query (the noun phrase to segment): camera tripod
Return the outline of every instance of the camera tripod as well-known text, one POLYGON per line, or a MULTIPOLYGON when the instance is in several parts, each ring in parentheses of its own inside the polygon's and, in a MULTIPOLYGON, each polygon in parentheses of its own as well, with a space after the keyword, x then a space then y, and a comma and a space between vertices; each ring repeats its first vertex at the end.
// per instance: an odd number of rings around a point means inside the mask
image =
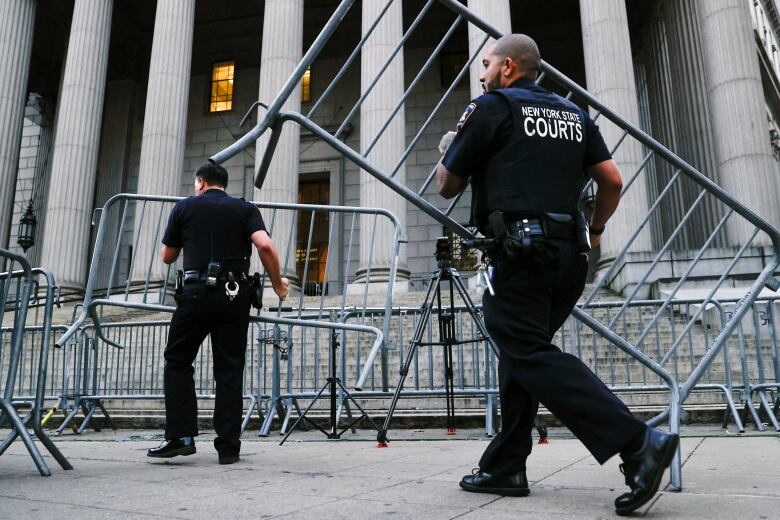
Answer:
MULTIPOLYGON (((377 436, 380 447, 386 446, 388 442, 387 433, 410 367, 418 348, 423 345, 444 347, 445 391, 447 424, 448 434, 455 434, 454 373, 452 363, 452 346, 486 340, 497 358, 500 352, 486 329, 481 313, 472 300, 457 270, 452 266, 449 240, 445 237, 441 237, 437 240, 436 249, 437 270, 432 273, 421 309, 421 317, 410 340, 407 355, 400 371, 401 377, 394 392, 385 421, 377 436), (469 314, 479 330, 480 338, 465 340, 457 340, 455 333, 455 315, 454 296, 455 290, 459 294, 469 314), (434 300, 439 318, 439 342, 423 342, 422 338, 433 311, 434 300), (442 309, 441 281, 449 281, 449 305, 442 309)), ((539 444, 547 444, 547 429, 536 416, 534 423, 540 438, 539 444)), ((465 247, 486 247, 493 246, 493 241, 489 239, 477 239, 464 244, 465 247)))
POLYGON ((472 343, 486 339, 497 356, 497 348, 490 338, 479 311, 471 299, 458 271, 452 266, 449 239, 442 237, 437 240, 436 249, 437 270, 433 272, 427 287, 425 299, 420 309, 421 315, 409 344, 409 348, 400 372, 401 377, 393 395, 385 421, 376 438, 381 445, 388 443, 387 432, 405 381, 417 350, 421 345, 430 346, 444 346, 444 375, 447 425, 448 433, 455 433, 454 375, 452 363, 453 358, 452 347, 456 345, 472 343), (456 290, 466 306, 467 311, 478 327, 481 338, 465 340, 457 340, 455 332, 455 319, 454 296, 456 290), (433 311, 434 301, 439 319, 439 342, 422 342, 423 336, 433 311), (441 282, 449 281, 449 305, 442 306, 441 282))
POLYGON ((352 396, 337 376, 336 367, 337 350, 339 346, 337 330, 332 330, 330 337, 330 348, 329 371, 326 383, 319 391, 305 410, 298 418, 284 437, 280 445, 284 443, 300 423, 304 421, 324 434, 329 439, 340 439, 342 434, 351 429, 359 422, 364 419, 378 432, 378 427, 363 408, 352 396), (307 414, 326 389, 329 389, 330 404, 329 421, 328 431, 308 418, 307 414), (350 422, 339 432, 339 420, 337 407, 339 399, 342 399, 349 416, 350 422), (361 413, 356 419, 352 419, 349 407, 350 400, 361 413), (339 397, 339 388, 341 392, 339 397))

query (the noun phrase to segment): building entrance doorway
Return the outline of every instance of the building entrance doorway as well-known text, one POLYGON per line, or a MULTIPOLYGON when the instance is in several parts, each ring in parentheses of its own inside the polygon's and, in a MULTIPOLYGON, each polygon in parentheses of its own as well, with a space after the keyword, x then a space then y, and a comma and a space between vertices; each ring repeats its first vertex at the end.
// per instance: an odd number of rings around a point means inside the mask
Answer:
MULTIPOLYGON (((300 216, 297 224, 296 243, 296 272, 305 295, 320 295, 327 292, 324 282, 326 274, 329 236, 329 212, 316 212, 312 223, 312 213, 304 211, 300 216)), ((309 204, 328 205, 330 201, 330 180, 328 171, 306 175, 305 179, 300 181, 298 189, 298 204, 309 204)))

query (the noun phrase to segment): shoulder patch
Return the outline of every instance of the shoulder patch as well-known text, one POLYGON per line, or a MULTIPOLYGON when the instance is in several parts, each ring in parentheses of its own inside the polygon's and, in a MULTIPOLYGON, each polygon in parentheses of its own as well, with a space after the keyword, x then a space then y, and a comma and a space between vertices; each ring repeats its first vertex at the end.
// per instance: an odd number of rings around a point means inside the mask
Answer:
POLYGON ((456 127, 457 131, 460 131, 467 121, 471 114, 475 111, 477 107, 476 103, 472 102, 467 107, 462 115, 459 120, 456 127))

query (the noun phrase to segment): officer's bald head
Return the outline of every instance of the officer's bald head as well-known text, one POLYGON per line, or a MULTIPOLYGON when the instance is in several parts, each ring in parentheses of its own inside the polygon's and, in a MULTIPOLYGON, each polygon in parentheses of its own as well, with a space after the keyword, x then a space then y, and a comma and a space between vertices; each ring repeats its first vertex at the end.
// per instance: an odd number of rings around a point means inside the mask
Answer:
POLYGON ((490 49, 490 53, 496 55, 502 60, 509 58, 516 63, 523 77, 527 77, 532 79, 536 78, 541 68, 541 59, 538 47, 535 41, 530 37, 524 34, 511 34, 502 37, 496 41, 490 49))

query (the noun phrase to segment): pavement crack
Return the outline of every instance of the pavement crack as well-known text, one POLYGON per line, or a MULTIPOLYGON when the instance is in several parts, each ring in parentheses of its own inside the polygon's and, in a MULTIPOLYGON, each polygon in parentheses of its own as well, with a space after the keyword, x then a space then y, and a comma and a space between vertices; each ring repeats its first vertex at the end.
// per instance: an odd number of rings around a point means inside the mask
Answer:
POLYGON ((698 449, 703 443, 705 441, 706 437, 704 437, 700 439, 700 440, 693 449, 688 455, 681 463, 681 467, 684 467, 685 465, 691 458, 698 449))
POLYGON ((504 498, 504 497, 500 496, 495 498, 495 499, 480 505, 470 510, 456 515, 450 518, 449 520, 453 520, 464 516, 480 509, 482 509, 489 505, 490 505, 504 498))
POLYGON ((586 455, 582 457, 565 466, 564 466, 545 476, 540 479, 533 482, 535 486, 540 483, 546 479, 555 475, 566 469, 567 469, 590 457, 590 455, 586 455))

